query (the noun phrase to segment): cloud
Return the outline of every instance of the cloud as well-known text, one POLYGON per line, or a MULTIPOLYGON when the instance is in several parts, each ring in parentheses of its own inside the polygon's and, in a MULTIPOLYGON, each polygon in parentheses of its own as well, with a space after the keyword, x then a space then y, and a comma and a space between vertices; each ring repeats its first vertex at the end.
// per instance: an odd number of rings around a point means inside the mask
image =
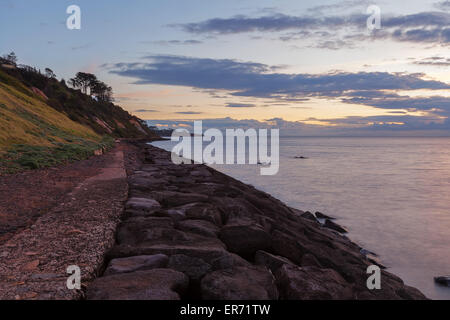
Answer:
POLYGON ((175 114, 191 115, 195 115, 202 114, 203 112, 187 111, 182 111, 178 112, 175 112, 175 114))
POLYGON ((257 106, 254 104, 249 104, 233 103, 228 103, 227 102, 226 107, 233 108, 252 108, 257 106))
POLYGON ((435 7, 441 10, 446 11, 450 11, 450 0, 445 0, 447 1, 442 1, 435 4, 435 7))
MULTIPOLYGON (((334 41, 340 47, 327 45, 322 47, 335 49, 343 46, 348 47, 349 42, 339 38, 340 32, 344 33, 344 38, 361 38, 377 40, 389 38, 396 41, 405 41, 419 43, 433 43, 445 45, 450 44, 450 13, 436 11, 434 12, 422 12, 413 14, 396 16, 385 14, 382 18, 382 31, 378 30, 370 36, 361 32, 365 29, 368 15, 360 14, 334 15, 336 16, 308 15, 295 16, 282 14, 275 14, 259 17, 250 17, 241 15, 229 18, 214 18, 205 21, 176 25, 188 33, 197 34, 209 34, 220 35, 255 32, 278 32, 290 31, 288 34, 280 35, 279 40, 286 41, 297 39, 301 36, 304 41, 307 37, 313 40, 319 39, 326 43, 323 38, 327 33, 330 41, 334 41)), ((348 0, 347 5, 353 2, 348 0)))
POLYGON ((448 58, 437 56, 433 56, 431 57, 426 58, 419 60, 415 61, 412 63, 418 65, 435 66, 442 67, 446 67, 450 66, 450 58, 448 58))
POLYGON ((354 10, 356 8, 366 8, 374 2, 370 0, 345 0, 347 1, 342 1, 337 3, 326 5, 320 5, 307 9, 307 11, 313 14, 322 14, 325 12, 329 11, 346 10, 350 9, 354 10))
MULTIPOLYGON (((280 130, 281 136, 328 136, 332 135, 339 136, 353 136, 358 135, 362 136, 395 135, 401 135, 413 132, 423 135, 436 135, 441 136, 450 134, 450 122, 433 116, 390 115, 385 115, 381 116, 357 117, 352 116, 343 118, 323 119, 318 119, 312 118, 307 120, 318 122, 323 124, 310 124, 304 121, 290 121, 279 118, 273 118, 262 121, 247 119, 239 120, 228 117, 226 118, 202 119, 202 124, 203 130, 214 128, 223 131, 226 129, 268 129, 275 128, 280 130)), ((166 128, 185 128, 189 130, 193 130, 193 120, 148 120, 148 125, 157 125, 166 128)))
POLYGON ((137 113, 142 113, 155 112, 159 112, 159 111, 151 109, 140 109, 133 111, 137 113))
POLYGON ((191 40, 172 40, 148 41, 144 41, 140 43, 148 44, 147 43, 163 45, 193 45, 202 44, 203 42, 204 41, 189 39, 191 40))
POLYGON ((111 73, 122 76, 134 78, 136 84, 152 84, 184 86, 205 90, 223 90, 236 97, 270 98, 277 102, 304 101, 309 98, 328 98, 339 99, 347 103, 368 105, 388 109, 413 108, 427 110, 434 108, 448 109, 448 99, 443 97, 421 98, 412 98, 399 96, 393 91, 400 90, 417 90, 422 89, 435 90, 450 89, 450 84, 438 81, 424 79, 426 74, 418 73, 358 72, 354 73, 336 71, 322 74, 292 74, 273 72, 276 68, 263 64, 251 62, 244 62, 228 59, 220 60, 179 56, 171 56, 155 55, 144 58, 149 62, 139 63, 123 63, 113 64, 108 67, 111 73))

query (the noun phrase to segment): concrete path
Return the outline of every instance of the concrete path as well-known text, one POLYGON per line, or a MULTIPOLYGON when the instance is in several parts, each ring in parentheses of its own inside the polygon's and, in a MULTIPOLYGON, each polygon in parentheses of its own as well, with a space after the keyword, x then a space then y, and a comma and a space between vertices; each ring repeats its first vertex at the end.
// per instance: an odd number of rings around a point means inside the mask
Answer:
POLYGON ((68 290, 67 285, 67 266, 77 265, 81 269, 82 287, 95 277, 103 262, 104 253, 113 246, 115 232, 127 195, 128 190, 124 160, 123 146, 119 144, 115 149, 105 156, 111 158, 107 165, 97 174, 83 181, 64 197, 62 202, 43 215, 29 228, 16 235, 0 246, 0 299, 20 300, 25 299, 80 299, 83 295, 83 290, 68 290))

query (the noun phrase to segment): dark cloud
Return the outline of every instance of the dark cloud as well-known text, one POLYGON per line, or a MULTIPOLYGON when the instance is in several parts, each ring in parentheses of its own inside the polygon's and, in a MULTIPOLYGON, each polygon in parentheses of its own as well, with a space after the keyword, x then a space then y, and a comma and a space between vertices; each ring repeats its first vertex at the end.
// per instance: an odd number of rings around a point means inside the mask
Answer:
POLYGON ((448 58, 437 56, 432 56, 434 57, 430 57, 412 62, 417 65, 435 66, 442 67, 446 67, 450 66, 450 58, 448 58))
POLYGON ((349 128, 356 128, 360 130, 381 131, 381 130, 400 131, 411 131, 434 130, 441 130, 441 133, 448 133, 450 126, 448 119, 443 119, 434 115, 426 116, 400 115, 381 115, 379 116, 370 116, 368 117, 352 116, 344 118, 334 119, 313 119, 316 121, 349 128))
POLYGON ((191 115, 193 115, 202 114, 203 112, 187 111, 182 111, 178 112, 175 112, 175 114, 191 115))
POLYGON ((139 110, 135 110, 134 112, 139 113, 156 112, 160 112, 159 111, 151 109, 137 109, 139 110))
MULTIPOLYGON (((289 121, 279 118, 268 119, 264 121, 252 120, 237 120, 229 117, 225 118, 205 119, 202 120, 203 131, 213 127, 223 131, 226 129, 247 129, 252 128, 256 129, 263 128, 269 129, 274 128, 280 129, 280 135, 318 136, 322 135, 329 136, 373 135, 403 133, 416 132, 422 135, 428 134, 431 135, 449 135, 450 131, 450 121, 433 116, 391 115, 382 115, 380 116, 359 117, 353 116, 344 118, 322 119, 311 118, 307 120, 322 123, 321 125, 314 124, 310 124, 304 121, 289 121)), ((148 120, 148 125, 161 125, 165 127, 193 129, 193 120, 148 120)))
POLYGON ((441 10, 446 11, 450 11, 450 0, 444 0, 446 1, 442 1, 435 4, 435 7, 441 10))
POLYGON ((427 97, 418 97, 402 96, 395 94, 384 94, 381 92, 377 95, 367 94, 363 93, 353 94, 354 96, 350 98, 343 98, 342 101, 346 103, 367 105, 384 109, 403 109, 413 111, 427 111, 434 114, 438 114, 447 116, 450 115, 450 97, 435 96, 427 97))
POLYGON ((254 104, 249 104, 233 103, 228 103, 227 102, 226 107, 233 108, 252 108, 257 106, 254 104))
MULTIPOLYGON (((265 64, 249 62, 243 62, 227 59, 219 60, 178 56, 164 56, 158 55, 145 58, 150 62, 140 63, 121 63, 110 65, 110 72, 119 75, 136 79, 136 84, 156 84, 186 86, 204 90, 226 90, 233 96, 271 98, 281 102, 305 101, 305 98, 315 97, 328 98, 338 98, 350 103, 359 103, 392 109, 405 107, 406 103, 402 96, 390 96, 384 91, 388 90, 445 89, 450 89, 450 85, 439 81, 423 79, 425 75, 420 73, 411 74, 401 73, 373 72, 363 72, 351 73, 338 71, 320 74, 293 74, 270 72, 275 69, 265 64), (385 103, 381 99, 388 99, 385 103)), ((417 100, 411 107, 419 108, 417 100)), ((446 101, 442 100, 438 103, 444 103, 446 108, 446 101)), ((422 108, 429 109, 428 104, 422 108)))
MULTIPOLYGON (((187 32, 195 34, 231 34, 253 32, 280 32, 289 31, 289 33, 279 36, 279 40, 286 41, 303 38, 319 39, 324 37, 325 32, 330 39, 321 39, 324 44, 322 48, 336 49, 344 47, 349 47, 349 43, 339 38, 339 32, 344 32, 347 38, 355 37, 355 39, 365 37, 365 39, 383 39, 388 38, 398 41, 405 41, 419 43, 438 43, 444 45, 450 44, 450 13, 435 11, 437 12, 423 12, 414 14, 395 16, 386 14, 382 16, 382 29, 370 36, 361 32, 366 29, 367 14, 352 14, 336 16, 309 15, 295 16, 276 14, 260 17, 237 16, 230 18, 216 18, 196 23, 177 25, 187 32), (334 44, 326 40, 335 42, 334 44)), ((354 1, 348 1, 344 6, 354 1)))

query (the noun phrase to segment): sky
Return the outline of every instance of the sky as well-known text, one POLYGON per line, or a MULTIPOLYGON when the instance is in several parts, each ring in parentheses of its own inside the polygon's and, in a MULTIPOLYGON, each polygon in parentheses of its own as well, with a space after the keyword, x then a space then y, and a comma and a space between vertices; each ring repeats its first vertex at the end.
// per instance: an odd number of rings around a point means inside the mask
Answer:
POLYGON ((44 69, 49 66, 60 78, 69 79, 78 71, 95 73, 99 79, 113 86, 115 102, 131 113, 161 127, 192 124, 193 119, 203 119, 208 126, 223 127, 276 127, 289 134, 308 135, 450 135, 450 0, 412 0, 370 1, 340 0, 336 1, 248 0, 127 0, 66 1, 62 0, 0 0, 0 55, 15 51, 20 63, 44 69), (81 30, 68 30, 66 8, 77 4, 81 10, 81 30), (380 29, 369 29, 366 22, 374 11, 367 11, 372 4, 380 10, 380 29))

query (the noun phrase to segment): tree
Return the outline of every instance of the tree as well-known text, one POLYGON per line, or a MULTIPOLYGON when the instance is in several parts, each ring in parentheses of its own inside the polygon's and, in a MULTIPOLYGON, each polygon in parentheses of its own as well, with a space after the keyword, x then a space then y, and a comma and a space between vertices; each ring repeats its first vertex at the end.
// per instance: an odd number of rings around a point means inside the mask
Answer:
POLYGON ((84 94, 88 94, 88 88, 89 90, 89 94, 95 97, 98 101, 111 102, 113 101, 113 93, 112 88, 103 82, 97 79, 95 75, 88 73, 78 72, 75 77, 69 80, 69 84, 75 88, 80 88, 84 94))
POLYGON ((91 92, 99 101, 110 102, 112 101, 112 88, 103 82, 97 80, 93 83, 91 88, 91 92))
POLYGON ((47 68, 46 67, 45 72, 46 77, 51 79, 52 78, 56 78, 56 76, 53 71, 49 68, 47 68))
POLYGON ((17 58, 16 54, 13 52, 12 52, 8 54, 4 56, 3 55, 3 59, 7 61, 6 62, 12 65, 16 66, 17 64, 18 59, 17 58))
POLYGON ((70 79, 69 83, 75 88, 81 88, 82 92, 86 95, 88 93, 88 89, 90 89, 90 93, 92 93, 92 88, 98 80, 97 79, 95 75, 89 73, 79 72, 78 72, 75 77, 75 78, 70 79))

